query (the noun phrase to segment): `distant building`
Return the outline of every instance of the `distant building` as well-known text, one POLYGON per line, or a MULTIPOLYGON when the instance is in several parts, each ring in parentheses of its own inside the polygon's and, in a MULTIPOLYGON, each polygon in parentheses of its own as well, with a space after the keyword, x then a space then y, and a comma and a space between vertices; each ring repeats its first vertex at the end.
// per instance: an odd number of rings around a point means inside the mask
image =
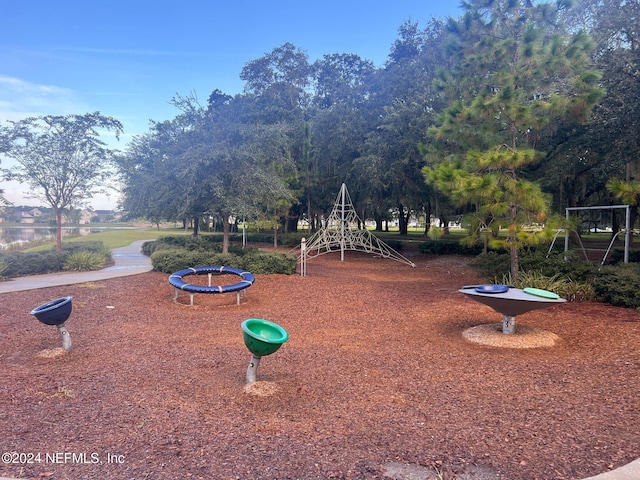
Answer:
MULTIPOLYGON (((28 224, 32 224, 36 223, 43 224, 55 224, 55 215, 53 209, 48 207, 18 206, 4 206, 0 205, 0 222, 10 222, 28 224)), ((93 223, 106 223, 119 221, 122 217, 122 212, 118 212, 111 210, 94 210, 90 208, 79 210, 74 210, 70 213, 62 214, 62 224, 72 224, 87 225, 93 223)))
POLYGON ((93 210, 89 209, 84 209, 80 211, 80 217, 78 223, 82 225, 85 224, 90 224, 95 214, 93 210))
POLYGON ((93 216, 98 218, 98 222, 103 223, 119 221, 122 217, 122 213, 112 210, 93 210, 93 216))
POLYGON ((35 223, 42 215, 42 211, 37 208, 33 208, 26 211, 21 211, 20 216, 20 223, 31 224, 35 223))

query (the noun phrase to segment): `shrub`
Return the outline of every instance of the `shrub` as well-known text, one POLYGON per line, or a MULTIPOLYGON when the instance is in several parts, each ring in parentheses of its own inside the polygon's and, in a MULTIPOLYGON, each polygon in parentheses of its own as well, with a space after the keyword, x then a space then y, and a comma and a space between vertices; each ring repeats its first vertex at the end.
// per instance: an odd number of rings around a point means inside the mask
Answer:
POLYGON ((567 279, 561 278, 559 274, 554 275, 550 277, 539 272, 533 271, 531 272, 524 271, 519 272, 517 280, 514 282, 510 274, 503 275, 497 283, 512 285, 517 288, 527 288, 525 287, 536 288, 551 291, 559 294, 564 288, 568 281, 567 279))
POLYGON ((12 252, 0 255, 0 260, 4 261, 7 265, 4 275, 8 277, 14 277, 27 275, 49 273, 63 270, 65 261, 67 256, 67 252, 45 251, 41 252, 12 252))
POLYGON ((174 249, 178 248, 193 251, 209 251, 216 250, 222 252, 221 239, 223 238, 211 235, 199 235, 195 237, 191 235, 176 235, 178 236, 160 237, 155 241, 143 243, 142 251, 145 255, 149 256, 156 251, 161 250, 174 249))
POLYGON ((640 297, 638 293, 640 290, 640 265, 636 264, 622 264, 620 265, 603 267, 596 276, 594 282, 594 286, 595 292, 599 300, 618 306, 640 308, 640 297))
POLYGON ((97 270, 103 268, 105 264, 105 255, 101 252, 93 252, 86 250, 81 250, 67 255, 64 265, 64 270, 85 271, 97 270))
POLYGON ((142 245, 141 249, 141 253, 149 257, 154 253, 157 247, 157 240, 152 240, 150 241, 145 241, 142 245))
MULTIPOLYGON (((84 242, 68 242, 63 244, 63 249, 64 253, 69 254, 74 253, 80 251, 86 251, 99 253, 108 252, 102 241, 88 241, 84 242)), ((51 251, 55 252, 57 247, 52 247, 51 251)))
POLYGON ((395 250, 399 252, 403 249, 403 242, 400 240, 396 239, 386 238, 384 241, 388 246, 395 250))
POLYGON ((254 274, 273 274, 277 273, 284 274, 291 274, 296 272, 297 259, 294 255, 275 252, 256 252, 242 257, 242 268, 254 274))
POLYGON ((151 255, 151 259, 154 270, 170 274, 183 269, 191 267, 216 265, 231 266, 236 266, 240 264, 239 257, 232 254, 223 254, 214 252, 192 251, 174 248, 174 249, 161 250, 157 251, 151 255))
POLYGON ((483 247, 479 245, 471 245, 473 246, 464 245, 458 242, 444 241, 441 240, 437 241, 427 241, 419 243, 419 249, 421 253, 426 254, 451 255, 451 254, 466 255, 478 255, 482 253, 483 247))
POLYGON ((526 249, 521 252, 520 259, 520 268, 524 271, 537 271, 548 277, 558 274, 579 282, 585 282, 590 281, 595 273, 595 268, 592 263, 581 259, 575 252, 567 252, 565 258, 565 252, 552 252, 548 254, 544 249, 526 249))
POLYGON ((442 236, 444 233, 444 229, 440 227, 435 227, 433 226, 429 228, 428 235, 429 238, 434 241, 438 241, 442 236))
POLYGON ((6 278, 5 273, 8 268, 8 264, 3 260, 0 260, 0 279, 2 279, 6 278))
POLYGON ((490 251, 486 253, 482 253, 472 260, 469 265, 476 270, 479 275, 484 278, 494 278, 499 276, 506 275, 510 272, 510 254, 504 254, 493 251, 490 251))
POLYGON ((294 248, 300 245, 302 238, 306 238, 310 237, 313 233, 305 232, 296 232, 294 233, 290 233, 279 235, 278 240, 283 246, 288 247, 294 248))
POLYGON ((569 301, 573 301, 577 302, 584 301, 589 301, 595 299, 596 295, 594 287, 592 283, 586 282, 578 282, 571 280, 569 280, 566 285, 564 291, 560 294, 569 301))
MULTIPOLYGON (((589 262, 581 260, 575 253, 568 252, 566 261, 564 252, 553 252, 549 254, 542 250, 526 249, 520 253, 519 264, 521 272, 536 272, 545 277, 552 277, 557 274, 564 279, 582 283, 591 281, 595 272, 595 266, 589 262)), ((510 255, 506 253, 501 253, 491 251, 479 255, 469 263, 484 278, 493 278, 510 273, 510 255)))
MULTIPOLYGON (((262 243, 266 244, 273 245, 274 241, 274 237, 273 233, 259 232, 248 233, 246 238, 248 242, 257 243, 262 243)), ((281 244, 283 240, 279 234, 278 239, 278 243, 281 244)), ((242 239, 240 235, 240 242, 242 239)))
MULTIPOLYGON (((611 259, 613 263, 622 263, 624 260, 624 248, 613 248, 611 255, 611 259)), ((629 249, 629 262, 636 263, 640 262, 640 249, 629 249)))
POLYGON ((110 252, 102 241, 89 241, 87 242, 72 242, 64 244, 64 250, 60 252, 56 251, 55 247, 48 251, 28 252, 10 252, 0 254, 0 263, 4 263, 5 267, 4 272, 0 272, 0 276, 11 277, 50 273, 65 270, 94 270, 103 266, 110 257, 110 252))
MULTIPOLYGON (((252 247, 242 248, 241 244, 230 246, 228 255, 220 253, 217 245, 213 245, 209 251, 199 249, 191 250, 174 246, 170 248, 163 247, 156 248, 148 241, 143 246, 143 253, 152 252, 150 256, 154 270, 170 274, 183 269, 191 267, 220 265, 244 269, 253 273, 275 273, 290 274, 295 272, 297 261, 297 256, 275 252, 264 252, 252 247)), ((163 239, 163 245, 172 245, 172 241, 163 239)), ((189 245, 190 241, 183 244, 189 245)))
POLYGON ((587 282, 577 282, 559 274, 547 276, 540 272, 534 271, 523 271, 519 273, 518 278, 514 283, 510 274, 505 274, 500 277, 495 277, 495 283, 499 283, 509 285, 523 289, 528 287, 533 288, 537 288, 553 292, 570 301, 585 301, 592 300, 595 296, 595 292, 592 285, 587 282))
POLYGON ((239 268, 243 268, 240 256, 233 253, 227 253, 225 254, 221 253, 209 252, 201 258, 203 258, 201 265, 205 266, 208 265, 214 265, 227 266, 239 268))

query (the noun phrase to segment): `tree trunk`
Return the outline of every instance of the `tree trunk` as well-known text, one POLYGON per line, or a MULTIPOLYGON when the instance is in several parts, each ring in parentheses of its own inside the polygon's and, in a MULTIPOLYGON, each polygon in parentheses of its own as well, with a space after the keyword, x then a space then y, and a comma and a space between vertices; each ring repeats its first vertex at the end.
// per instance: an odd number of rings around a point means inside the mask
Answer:
POLYGON ((227 254, 229 251, 229 246, 230 228, 228 220, 230 214, 225 212, 222 216, 223 230, 223 244, 222 253, 227 254))
POLYGON ((425 213, 425 227, 423 235, 424 237, 428 237, 428 235, 430 227, 430 221, 432 209, 431 206, 431 202, 430 202, 426 204, 425 213))
POLYGON ((62 252, 62 209, 57 209, 55 210, 56 216, 56 247, 58 252, 62 252))
POLYGON ((408 230, 407 223, 405 218, 404 207, 401 203, 399 206, 399 213, 398 217, 399 223, 399 233, 402 235, 406 235, 408 230))
POLYGON ((378 215, 374 214, 374 219, 376 224, 375 229, 375 231, 380 232, 384 231, 383 230, 383 219, 382 215, 378 215))
POLYGON ((406 213, 403 224, 404 224, 404 226, 402 234, 407 235, 408 233, 408 226, 411 216, 411 208, 409 208, 406 213))
POLYGON ((193 235, 194 237, 198 236, 199 232, 199 217, 196 216, 193 220, 193 235))
POLYGON ((300 217, 297 213, 290 210, 286 220, 285 231, 285 233, 294 233, 298 231, 298 222, 300 217))
POLYGON ((448 217, 441 215, 439 218, 440 222, 440 226, 443 230, 443 234, 449 234, 449 224, 448 217))
POLYGON ((512 282, 516 282, 519 270, 519 255, 516 234, 516 230, 517 226, 516 221, 516 208, 517 208, 515 204, 511 204, 510 209, 511 225, 509 226, 508 239, 508 243, 510 247, 511 263, 511 278, 512 282))

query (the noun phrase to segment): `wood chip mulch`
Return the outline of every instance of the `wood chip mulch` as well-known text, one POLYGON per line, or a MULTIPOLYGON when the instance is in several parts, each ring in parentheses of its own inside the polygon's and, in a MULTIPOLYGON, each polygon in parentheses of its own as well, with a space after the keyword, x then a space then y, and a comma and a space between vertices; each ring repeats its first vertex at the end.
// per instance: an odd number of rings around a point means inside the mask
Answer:
POLYGON ((640 312, 599 303, 563 304, 517 317, 518 324, 558 336, 552 347, 514 348, 486 345, 467 340, 462 333, 474 326, 500 323, 501 315, 457 292, 461 286, 479 282, 463 256, 413 256, 416 267, 349 251, 343 263, 335 253, 309 261, 308 276, 258 275, 239 306, 234 295, 196 295, 194 307, 183 293, 176 302, 166 275, 156 272, 92 283, 2 294, 0 314, 0 477, 57 479, 403 479, 396 467, 404 465, 443 479, 580 479, 616 468, 640 457, 640 312), (251 356, 244 344, 240 324, 247 318, 264 318, 285 327, 290 338, 275 354, 261 358, 256 386, 246 387, 244 378, 251 356), (73 296, 73 311, 67 325, 74 349, 60 355, 57 329, 40 324, 29 312, 40 304, 67 295, 73 296))

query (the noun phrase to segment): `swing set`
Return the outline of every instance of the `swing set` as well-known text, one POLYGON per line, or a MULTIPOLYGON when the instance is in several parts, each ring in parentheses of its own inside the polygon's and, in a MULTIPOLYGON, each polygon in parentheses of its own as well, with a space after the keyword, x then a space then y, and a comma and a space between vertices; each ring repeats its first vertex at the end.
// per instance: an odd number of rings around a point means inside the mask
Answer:
MULTIPOLYGON (((611 205, 609 206, 573 207, 569 207, 565 209, 567 223, 569 223, 571 212, 589 211, 589 219, 588 228, 590 231, 591 225, 591 211, 597 210, 601 211, 604 210, 625 209, 625 228, 618 231, 614 234, 608 246, 600 263, 600 268, 604 265, 614 243, 620 234, 624 232, 624 263, 629 263, 629 250, 631 241, 630 209, 630 205, 611 205)), ((547 255, 551 253, 555 242, 560 233, 564 231, 565 235, 565 243, 564 248, 565 254, 569 249, 569 238, 571 233, 574 233, 586 260, 590 259, 584 246, 580 235, 576 230, 561 229, 557 231, 551 244, 547 255)), ((592 250, 603 251, 603 250, 592 249, 592 250)))

